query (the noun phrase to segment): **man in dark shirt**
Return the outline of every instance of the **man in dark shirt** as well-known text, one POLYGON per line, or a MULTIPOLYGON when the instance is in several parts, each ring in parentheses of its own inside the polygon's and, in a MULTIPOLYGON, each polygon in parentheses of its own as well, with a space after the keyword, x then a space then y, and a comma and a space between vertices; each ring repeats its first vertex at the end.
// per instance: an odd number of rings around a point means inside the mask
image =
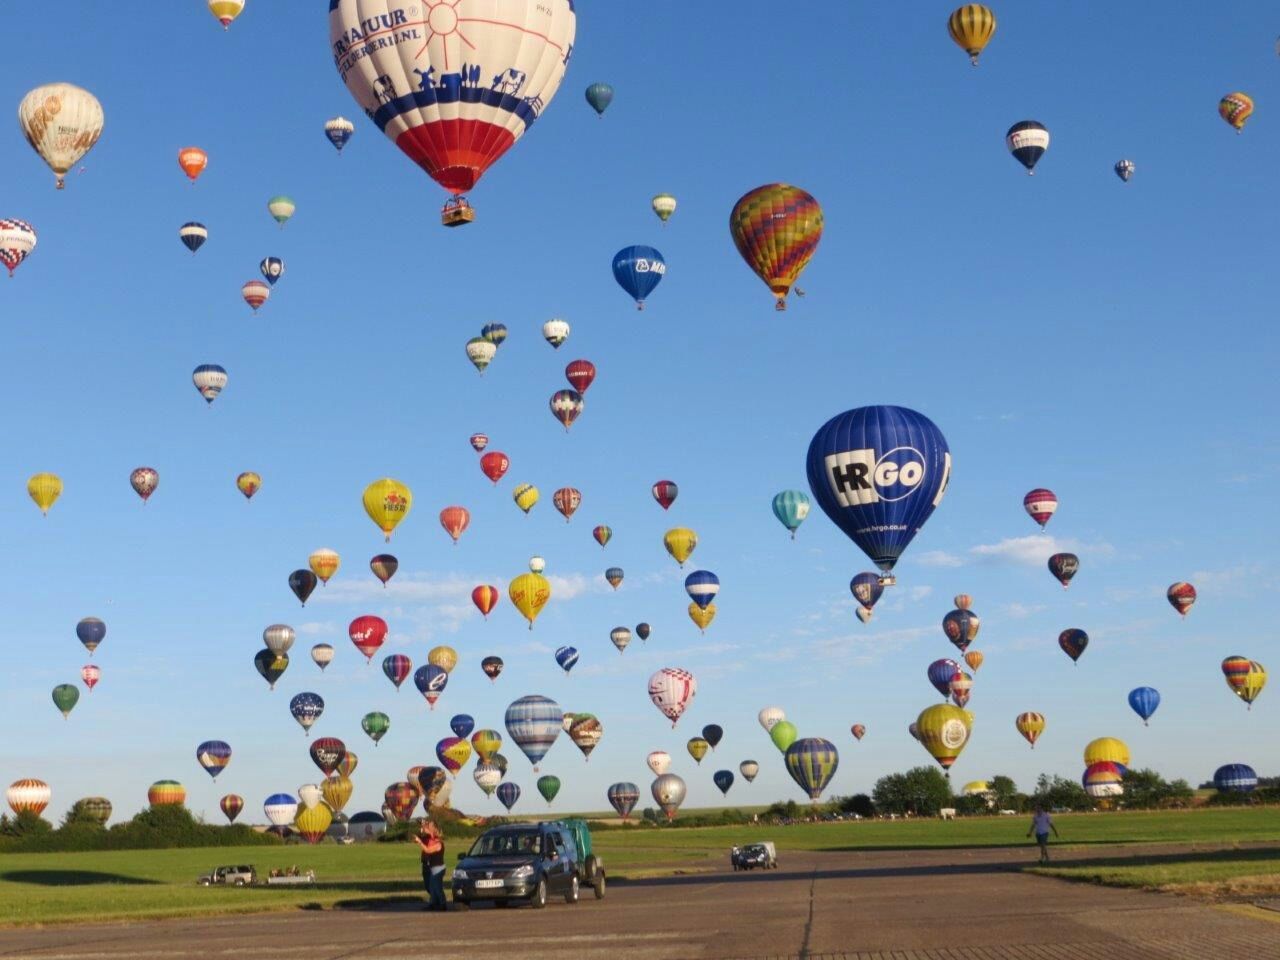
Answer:
POLYGON ((429 911, 447 911, 447 906, 445 898, 443 881, 445 869, 445 851, 443 837, 439 828, 434 822, 425 821, 420 831, 415 837, 421 851, 421 861, 424 886, 429 896, 429 902, 425 909, 429 911))

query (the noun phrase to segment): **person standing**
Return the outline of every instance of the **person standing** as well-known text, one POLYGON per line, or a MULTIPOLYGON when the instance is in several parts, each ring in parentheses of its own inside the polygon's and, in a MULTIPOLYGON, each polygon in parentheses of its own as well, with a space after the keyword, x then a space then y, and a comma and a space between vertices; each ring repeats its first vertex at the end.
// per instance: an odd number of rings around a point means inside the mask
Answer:
POLYGON ((1048 845, 1050 829, 1056 837, 1060 837, 1056 827, 1053 823, 1050 814, 1041 806, 1036 806, 1031 826, 1027 834, 1029 838, 1034 831, 1040 852, 1039 863, 1044 864, 1049 862, 1048 845))
POLYGON ((443 879, 445 868, 445 848, 442 834, 435 822, 425 821, 415 839, 420 848, 423 882, 430 901, 424 909, 431 911, 447 911, 447 906, 444 893, 443 879))

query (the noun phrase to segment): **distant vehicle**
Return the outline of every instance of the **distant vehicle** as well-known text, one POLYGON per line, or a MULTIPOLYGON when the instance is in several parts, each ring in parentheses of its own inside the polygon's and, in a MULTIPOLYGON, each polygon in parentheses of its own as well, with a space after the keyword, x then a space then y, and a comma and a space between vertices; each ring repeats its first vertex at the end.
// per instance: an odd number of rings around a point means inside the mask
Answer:
POLYGON ((196 882, 201 886, 220 885, 246 886, 252 884, 256 881, 257 875, 255 869, 252 865, 240 865, 238 866, 219 866, 207 874, 200 876, 196 882))
POLYGON ((759 842, 740 847, 731 847, 731 864, 734 870, 749 870, 758 867, 764 869, 776 869, 778 865, 775 845, 771 842, 759 842))
POLYGON ((315 875, 314 870, 301 871, 296 866, 288 868, 272 869, 264 882, 268 885, 300 885, 311 884, 315 882, 315 875))
MULTIPOLYGON (((577 903, 585 866, 574 836, 579 831, 590 840, 586 829, 559 822, 541 822, 532 824, 511 824, 490 829, 478 838, 467 853, 461 855, 452 876, 452 897, 454 902, 467 905, 479 901, 491 901, 501 907, 513 902, 526 901, 535 909, 542 909, 551 895, 561 894, 567 903, 577 903)), ((602 875, 596 897, 604 896, 602 875)))

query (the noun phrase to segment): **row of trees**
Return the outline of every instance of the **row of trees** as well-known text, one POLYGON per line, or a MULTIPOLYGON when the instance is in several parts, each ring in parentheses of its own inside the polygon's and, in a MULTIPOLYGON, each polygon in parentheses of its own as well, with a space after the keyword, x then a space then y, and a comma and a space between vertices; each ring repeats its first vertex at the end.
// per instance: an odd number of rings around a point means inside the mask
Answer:
POLYGON ((80 800, 69 809, 58 828, 33 813, 25 812, 12 816, 0 815, 0 852, 35 852, 212 847, 281 843, 280 839, 272 834, 260 833, 245 825, 215 826, 198 821, 185 807, 170 805, 145 808, 128 821, 107 827, 85 811, 80 800))

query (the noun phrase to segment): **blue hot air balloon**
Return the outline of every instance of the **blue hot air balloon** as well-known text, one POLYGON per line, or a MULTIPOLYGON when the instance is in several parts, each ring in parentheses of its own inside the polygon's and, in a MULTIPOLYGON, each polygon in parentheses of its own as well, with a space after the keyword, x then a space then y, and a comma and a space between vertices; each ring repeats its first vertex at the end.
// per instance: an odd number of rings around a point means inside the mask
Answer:
POLYGON ((834 744, 822 738, 805 738, 793 742, 785 752, 785 761, 788 772, 796 783, 808 794, 811 800, 817 801, 832 778, 838 766, 838 752, 834 744))
POLYGON ((353 124, 341 115, 326 121, 324 129, 326 137, 340 154, 353 135, 355 129, 353 124))
POLYGON ((944 497, 950 477, 952 461, 947 442, 933 421, 914 411, 893 405, 852 409, 829 420, 815 434, 808 450, 807 471, 810 489, 823 511, 886 574, 884 581, 892 584, 891 571, 908 545, 944 497))
POLYGON ((696 570, 686 577, 685 584, 686 591, 690 597, 701 609, 705 610, 718 594, 720 585, 718 577, 713 572, 702 570, 696 570))
POLYGON ((877 573, 862 572, 856 575, 850 580, 850 591, 857 602, 868 609, 872 609, 885 590, 880 577, 877 573))
POLYGON ((579 659, 579 652, 576 648, 569 646, 565 646, 557 649, 554 654, 556 662, 568 674, 577 663, 579 659))
POLYGON ((601 118, 613 99, 614 93, 612 86, 606 83, 599 82, 589 85, 585 92, 586 100, 601 118))
POLYGON ((317 694, 310 692, 303 692, 292 698, 289 707, 290 713, 309 735, 310 728, 319 718, 323 712, 325 704, 323 699, 317 694))
POLYGON ((639 799, 640 795, 638 786, 630 782, 618 782, 611 785, 607 790, 607 797, 611 805, 622 819, 626 820, 639 799))
POLYGON ((270 285, 274 286, 279 279, 285 274, 285 265, 283 259, 276 257, 266 257, 260 263, 260 272, 270 285))
POLYGON ((106 636, 107 629, 106 625, 101 619, 94 617, 88 617, 79 621, 76 626, 76 636, 89 652, 90 657, 106 636))
POLYGON ((436 701, 447 686, 449 674, 441 667, 435 664, 427 664, 417 669, 414 674, 414 682, 416 687, 433 709, 436 701))
POLYGON ((660 252, 649 246, 632 246, 620 250, 613 259, 613 271, 616 282, 637 302, 637 309, 644 310, 644 300, 657 286, 666 272, 666 264, 660 252))
POLYGON ((264 812, 267 818, 278 831, 282 831, 294 820, 298 806, 298 800, 288 793, 277 793, 267 797, 264 803, 264 812))
POLYGON ((505 324, 499 323, 486 323, 481 330, 481 338, 499 348, 507 338, 508 334, 508 329, 505 324))
POLYGON ((495 792, 499 800, 509 812, 519 799, 521 793, 521 789, 516 783, 505 781, 498 785, 495 792))
POLYGON ((208 237, 208 231, 204 224, 196 222, 187 222, 180 227, 179 236, 182 243, 194 254, 203 246, 208 237))
POLYGON ((793 541, 796 531, 809 514, 811 504, 808 496, 804 492, 793 490, 779 492, 773 499, 772 508, 776 518, 790 531, 793 541))
POLYGON ((1216 789, 1221 792, 1250 793, 1258 786, 1258 777, 1253 768, 1245 764, 1232 763, 1220 767, 1214 772, 1213 781, 1216 789))
POLYGON ((455 736, 462 738, 466 738, 470 736, 475 727, 475 721, 472 716, 464 714, 457 714, 450 719, 449 725, 455 736))
POLYGON ((950 684, 956 673, 960 671, 958 663, 951 659, 939 659, 930 664, 927 671, 928 678, 930 682, 945 700, 950 697, 950 684))
POLYGON ((720 770, 713 773, 713 781, 725 796, 733 784, 736 776, 729 770, 720 770))
POLYGON ((200 743, 196 750, 196 758, 203 769, 214 779, 230 762, 232 751, 230 746, 222 741, 213 740, 200 743))
POLYGON ((552 699, 538 695, 527 695, 510 704, 505 715, 505 726, 511 738, 534 765, 534 772, 538 770, 538 764, 552 746, 563 729, 563 711, 552 699))
POLYGON ((1153 715, 1160 703, 1161 699, 1159 692, 1152 687, 1137 687, 1128 694, 1128 701, 1132 709, 1143 719, 1144 725, 1148 725, 1149 718, 1153 715))

